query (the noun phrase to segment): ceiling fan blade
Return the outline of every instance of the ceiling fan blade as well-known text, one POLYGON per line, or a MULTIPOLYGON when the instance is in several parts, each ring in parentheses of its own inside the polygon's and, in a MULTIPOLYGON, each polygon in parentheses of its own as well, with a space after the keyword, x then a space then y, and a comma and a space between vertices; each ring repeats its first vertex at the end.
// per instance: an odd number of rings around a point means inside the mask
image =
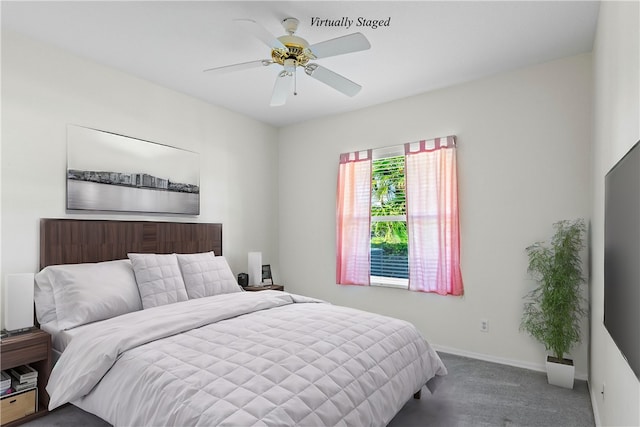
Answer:
POLYGON ((261 66, 267 66, 272 64, 274 62, 272 60, 268 60, 259 60, 229 65, 207 69, 204 70, 204 72, 208 72, 212 74, 223 74, 231 72, 254 68, 261 66))
POLYGON ((312 77, 332 87, 345 95, 352 97, 359 93, 362 87, 350 80, 328 69, 317 64, 310 64, 305 67, 305 72, 312 77))
POLYGON ((282 70, 276 79, 274 87, 270 104, 272 106, 281 106, 285 104, 288 95, 291 91, 294 79, 292 73, 282 70))
POLYGON ((271 48, 284 49, 286 50, 286 48, 282 42, 281 42, 266 29, 260 24, 253 20, 249 19, 235 19, 234 21, 240 25, 244 30, 250 33, 262 41, 266 44, 271 48))
POLYGON ((354 52, 370 49, 371 46, 366 37, 361 33, 354 33, 352 34, 332 39, 312 45, 309 48, 316 58, 323 58, 354 52))

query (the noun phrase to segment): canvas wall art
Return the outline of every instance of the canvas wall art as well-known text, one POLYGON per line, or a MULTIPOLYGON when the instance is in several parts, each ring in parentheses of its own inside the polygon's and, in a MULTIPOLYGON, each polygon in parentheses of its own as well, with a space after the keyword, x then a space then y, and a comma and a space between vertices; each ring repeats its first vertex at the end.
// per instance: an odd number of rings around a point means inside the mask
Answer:
POLYGON ((67 210, 78 210, 138 212, 198 215, 200 210, 199 165, 199 154, 190 151, 90 128, 68 125, 67 133, 67 210))

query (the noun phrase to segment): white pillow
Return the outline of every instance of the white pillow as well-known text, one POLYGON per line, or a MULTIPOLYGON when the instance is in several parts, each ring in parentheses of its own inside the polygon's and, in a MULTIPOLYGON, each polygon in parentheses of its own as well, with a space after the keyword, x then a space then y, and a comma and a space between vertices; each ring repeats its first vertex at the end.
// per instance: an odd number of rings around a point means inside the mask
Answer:
POLYGON ((48 323, 52 321, 57 321, 57 317, 56 310, 53 287, 49 273, 52 267, 47 267, 35 275, 34 293, 34 297, 36 317, 40 324, 48 323))
POLYGON ((177 258, 179 263, 187 293, 190 299, 242 291, 237 282, 225 258, 222 256, 215 257, 213 251, 208 253, 186 254, 177 254, 177 258))
POLYGON ((55 310, 59 329, 64 330, 97 321, 106 319, 134 311, 140 310, 142 306, 131 264, 128 260, 118 260, 105 262, 48 266, 41 273, 46 274, 52 286, 55 304, 55 310))
POLYGON ((142 301, 142 305, 144 309, 167 304, 188 300, 187 294, 176 256, 175 254, 136 254, 130 253, 128 256, 132 263, 138 288, 142 301))

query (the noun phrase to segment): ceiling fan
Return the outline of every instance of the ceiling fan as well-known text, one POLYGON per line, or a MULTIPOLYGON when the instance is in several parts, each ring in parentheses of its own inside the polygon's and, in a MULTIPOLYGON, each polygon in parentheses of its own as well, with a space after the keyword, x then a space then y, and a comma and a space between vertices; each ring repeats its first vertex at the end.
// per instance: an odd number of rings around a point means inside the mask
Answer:
POLYGON ((203 71, 214 73, 224 73, 275 64, 279 64, 283 67, 276 79, 270 105, 275 106, 284 105, 290 92, 296 93, 296 71, 298 67, 303 68, 306 74, 348 96, 353 97, 361 90, 361 86, 341 75, 310 61, 333 56, 365 50, 370 48, 370 44, 365 36, 360 33, 354 33, 311 45, 304 39, 295 35, 299 22, 296 18, 288 17, 281 22, 287 34, 277 38, 256 21, 249 19, 238 19, 234 21, 271 48, 271 58, 212 68, 203 71))

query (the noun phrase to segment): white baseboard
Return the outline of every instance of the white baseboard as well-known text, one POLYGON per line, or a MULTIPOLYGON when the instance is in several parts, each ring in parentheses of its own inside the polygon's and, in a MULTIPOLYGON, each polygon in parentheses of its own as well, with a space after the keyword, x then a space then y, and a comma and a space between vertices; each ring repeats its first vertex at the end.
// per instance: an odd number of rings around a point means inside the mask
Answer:
MULTIPOLYGON (((544 363, 539 364, 504 358, 494 356, 485 354, 472 352, 444 346, 433 344, 431 345, 436 351, 440 351, 452 354, 471 358, 495 363, 527 369, 542 372, 546 372, 546 368, 544 363)), ((576 379, 588 381, 588 377, 587 374, 577 372, 575 376, 576 379)))

